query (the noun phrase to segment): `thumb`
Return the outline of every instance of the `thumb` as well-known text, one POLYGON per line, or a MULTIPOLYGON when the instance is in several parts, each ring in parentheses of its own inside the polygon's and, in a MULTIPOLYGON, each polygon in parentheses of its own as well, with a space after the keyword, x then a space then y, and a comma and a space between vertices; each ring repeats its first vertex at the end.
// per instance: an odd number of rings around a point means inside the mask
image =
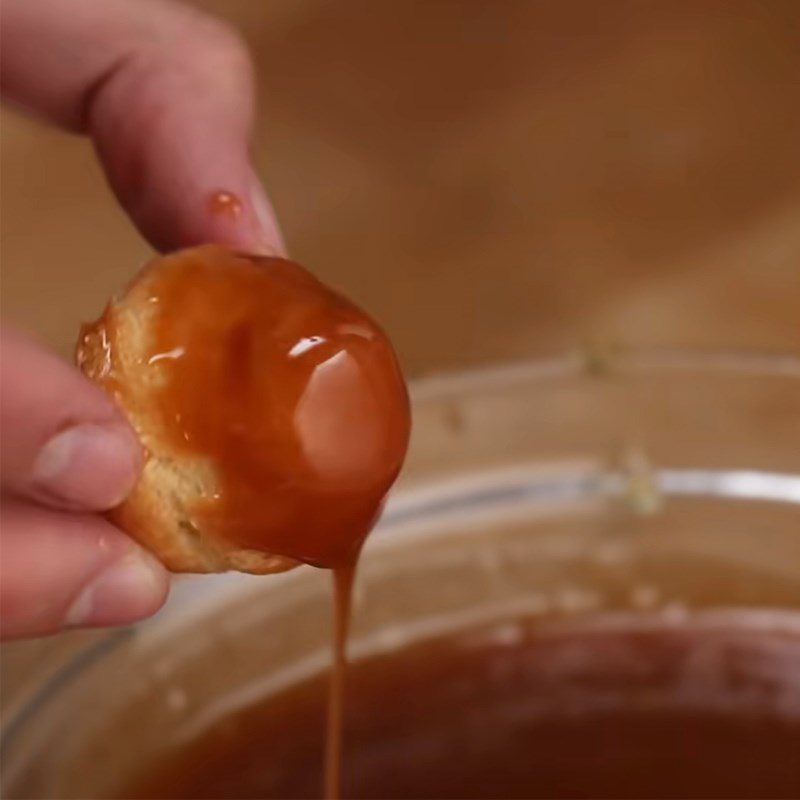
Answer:
POLYGON ((142 453, 135 435, 109 396, 85 378, 79 371, 36 343, 14 331, 4 330, 0 336, 0 478, 4 491, 33 498, 46 505, 83 510, 104 510, 120 503, 133 487, 141 465, 142 453))
MULTIPOLYGON (((101 510, 117 504, 129 493, 137 478, 142 455, 136 437, 109 397, 68 364, 18 332, 4 331, 0 337, 0 461, 3 493, 24 495, 46 505, 77 510, 101 510)), ((0 554, 0 632, 4 637, 43 635, 67 627, 122 624, 152 614, 163 602, 168 586, 168 574, 156 559, 99 516, 58 512, 19 500, 7 500, 2 507, 0 554)))
POLYGON ((4 638, 47 635, 66 628, 126 624, 150 615, 160 607, 167 594, 169 582, 168 573, 158 561, 108 522, 98 516, 58 512, 13 500, 3 504, 0 570, 0 636, 4 638))

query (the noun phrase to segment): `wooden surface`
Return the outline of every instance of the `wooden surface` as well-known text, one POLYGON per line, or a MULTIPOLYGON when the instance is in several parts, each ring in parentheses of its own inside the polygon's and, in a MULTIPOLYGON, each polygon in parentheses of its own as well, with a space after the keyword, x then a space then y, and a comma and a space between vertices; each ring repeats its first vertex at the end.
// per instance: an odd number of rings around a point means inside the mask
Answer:
MULTIPOLYGON (((407 368, 417 372, 569 346, 586 337, 643 343, 786 349, 800 346, 800 5, 794 0, 715 0, 711 2, 536 2, 532 0, 401 2, 294 0, 264 2, 209 0, 201 4, 238 25, 251 43, 260 74, 261 112, 255 150, 296 258, 364 303, 393 334, 407 368)), ((3 308, 67 353, 80 320, 91 317, 149 253, 110 198, 88 144, 4 111, 2 136, 3 308)))
MULTIPOLYGON (((260 76, 261 116, 254 149, 296 258, 364 304, 389 329, 411 374, 569 347, 588 337, 632 343, 796 350, 800 343, 800 5, 794 0, 579 2, 519 0, 443 2, 210 0, 202 4, 240 26, 253 48, 260 76)), ((37 330, 63 353, 69 353, 80 321, 94 316, 149 252, 112 201, 87 142, 45 128, 5 110, 2 119, 2 313, 37 330)), ((24 644, 6 649, 23 675, 39 655, 24 644)))

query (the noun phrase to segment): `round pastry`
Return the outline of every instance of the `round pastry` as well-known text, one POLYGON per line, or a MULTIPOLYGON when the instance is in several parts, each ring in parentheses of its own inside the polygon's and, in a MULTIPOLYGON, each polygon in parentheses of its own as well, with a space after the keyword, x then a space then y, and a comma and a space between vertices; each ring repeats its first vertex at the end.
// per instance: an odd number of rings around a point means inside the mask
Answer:
POLYGON ((132 494, 110 514, 116 523, 176 572, 217 572, 231 569, 255 573, 282 571, 302 562, 331 568, 353 562, 406 456, 410 422, 407 390, 387 336, 368 316, 291 261, 237 253, 209 244, 159 258, 144 267, 120 298, 111 301, 100 319, 82 329, 75 357, 84 374, 113 394, 140 437, 147 456, 142 475, 132 494))

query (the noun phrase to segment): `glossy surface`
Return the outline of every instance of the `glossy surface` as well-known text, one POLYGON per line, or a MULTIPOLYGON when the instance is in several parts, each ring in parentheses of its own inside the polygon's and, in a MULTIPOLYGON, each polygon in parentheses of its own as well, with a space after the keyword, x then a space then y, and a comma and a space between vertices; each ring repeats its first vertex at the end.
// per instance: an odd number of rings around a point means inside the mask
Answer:
MULTIPOLYGON (((591 633, 537 635, 535 627, 509 620, 493 627, 436 639, 352 665, 346 717, 343 797, 357 798, 792 798, 800 797, 800 710, 797 705, 796 659, 800 645, 797 634, 724 629, 694 631, 690 628, 599 628, 591 633)), ((324 680, 316 679, 297 685, 244 711, 219 720, 204 736, 172 753, 118 796, 126 798, 218 798, 319 798, 324 680)))
POLYGON ((323 285, 301 267, 287 260, 238 255, 216 246, 204 246, 163 259, 143 277, 153 310, 153 334, 145 361, 160 372, 158 387, 151 401, 174 451, 210 460, 216 475, 217 492, 204 500, 198 515, 221 537, 241 547, 260 549, 320 566, 335 567, 353 561, 404 459, 409 433, 409 408, 405 384, 387 337, 367 315, 323 285))
POLYGON ((218 190, 210 195, 208 201, 208 209, 214 215, 226 216, 235 219, 241 215, 242 211, 242 203, 240 199, 236 194, 226 190, 218 190))

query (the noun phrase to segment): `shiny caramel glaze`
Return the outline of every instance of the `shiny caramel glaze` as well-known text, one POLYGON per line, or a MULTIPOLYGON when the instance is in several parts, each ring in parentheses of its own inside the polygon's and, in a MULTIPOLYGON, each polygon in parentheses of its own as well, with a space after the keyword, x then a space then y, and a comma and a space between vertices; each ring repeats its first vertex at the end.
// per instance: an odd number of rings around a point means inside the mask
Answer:
MULTIPOLYGON (((365 313, 318 281, 299 265, 282 259, 239 254, 217 246, 204 246, 156 260, 136 279, 122 303, 138 292, 145 334, 136 359, 148 376, 147 417, 161 444, 180 459, 211 465, 214 486, 191 508, 196 526, 235 547, 279 555, 320 566, 335 567, 352 564, 401 466, 408 443, 410 423, 407 389, 387 336, 365 313)), ((105 334, 106 319, 87 330, 84 340, 100 335, 110 350, 104 381, 126 408, 126 386, 114 369, 114 338, 105 334)))
POLYGON ((241 215, 243 206, 241 201, 236 194, 226 190, 219 190, 214 192, 209 196, 208 203, 209 211, 214 215, 224 216, 236 219, 241 215))

